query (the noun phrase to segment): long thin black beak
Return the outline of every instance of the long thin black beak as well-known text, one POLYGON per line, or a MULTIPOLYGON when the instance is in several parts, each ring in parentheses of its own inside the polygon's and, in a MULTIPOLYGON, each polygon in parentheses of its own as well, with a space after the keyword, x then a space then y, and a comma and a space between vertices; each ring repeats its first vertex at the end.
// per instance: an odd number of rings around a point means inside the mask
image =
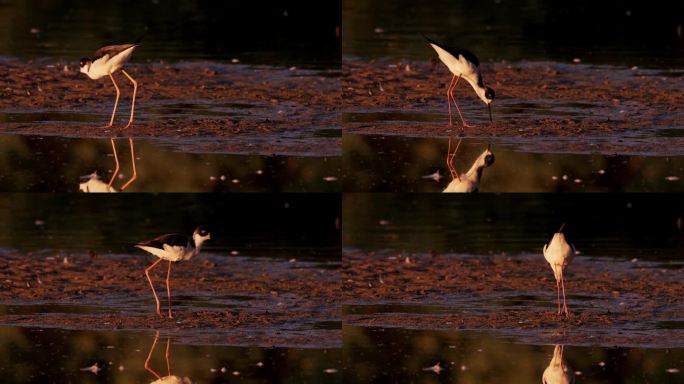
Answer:
POLYGON ((561 233, 565 225, 565 223, 563 223, 557 232, 557 233, 561 233))
POLYGON ((492 114, 491 109, 491 105, 490 103, 486 105, 488 105, 488 106, 490 121, 491 124, 493 124, 492 114))

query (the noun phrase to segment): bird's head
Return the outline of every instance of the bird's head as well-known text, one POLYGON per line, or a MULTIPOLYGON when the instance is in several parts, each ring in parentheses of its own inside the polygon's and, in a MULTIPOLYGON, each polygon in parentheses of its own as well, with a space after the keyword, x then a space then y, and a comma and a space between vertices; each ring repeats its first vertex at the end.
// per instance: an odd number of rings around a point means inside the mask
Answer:
POLYGON ((88 73, 91 65, 92 63, 91 59, 87 58, 82 58, 80 61, 80 72, 83 73, 88 73))
POLYGON ((205 241, 211 239, 211 236, 207 229, 202 226, 198 226, 193 233, 193 238, 195 242, 196 246, 198 246, 204 242, 205 241))

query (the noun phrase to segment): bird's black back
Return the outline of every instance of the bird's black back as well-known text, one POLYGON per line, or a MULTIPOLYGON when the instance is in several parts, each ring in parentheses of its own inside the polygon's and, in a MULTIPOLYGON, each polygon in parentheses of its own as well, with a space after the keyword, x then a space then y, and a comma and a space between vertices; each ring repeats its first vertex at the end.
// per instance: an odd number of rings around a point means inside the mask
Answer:
POLYGON ((156 248, 163 249, 164 244, 171 246, 177 246, 186 247, 190 241, 188 236, 180 234, 165 234, 150 240, 144 241, 137 244, 138 245, 147 246, 156 248))
POLYGON ((459 55, 463 56, 467 60, 473 63, 477 67, 479 67, 479 59, 471 52, 465 49, 457 48, 443 45, 431 39, 426 36, 424 37, 428 42, 437 46, 443 49, 455 57, 458 58, 459 55))

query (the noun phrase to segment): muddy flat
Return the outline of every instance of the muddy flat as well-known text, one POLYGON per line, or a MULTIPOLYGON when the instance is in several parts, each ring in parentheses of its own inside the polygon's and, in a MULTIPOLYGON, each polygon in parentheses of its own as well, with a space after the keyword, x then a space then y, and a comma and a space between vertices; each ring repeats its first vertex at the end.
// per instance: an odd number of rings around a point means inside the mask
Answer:
MULTIPOLYGON (((463 137, 486 138, 510 144, 524 144, 528 152, 676 155, 684 155, 684 138, 681 129, 684 125, 684 72, 673 69, 650 69, 552 62, 483 62, 480 67, 486 84, 497 92, 492 107, 494 123, 489 123, 486 105, 479 100, 468 83, 462 80, 454 93, 467 123, 477 127, 466 128, 463 137)), ((453 106, 455 130, 449 129, 446 90, 452 75, 442 63, 426 61, 403 61, 396 59, 364 59, 345 57, 343 63, 342 89, 344 129, 346 133, 445 138, 460 131, 460 121, 453 106)))
POLYGON ((570 316, 566 318, 556 314, 556 284, 551 270, 541 255, 487 255, 473 256, 449 254, 402 254, 395 252, 371 252, 349 249, 344 252, 344 323, 352 326, 401 328, 431 330, 487 330, 528 343, 560 343, 601 346, 636 346, 654 348, 682 347, 684 338, 684 299, 680 291, 684 271, 682 263, 644 261, 640 260, 620 261, 604 258, 575 257, 566 274, 566 287, 570 316))
MULTIPOLYGON (((42 327, 81 330, 156 330, 171 331, 182 342, 193 344, 271 346, 302 348, 335 348, 341 346, 339 263, 231 256, 203 255, 189 262, 178 263, 172 268, 171 284, 174 313, 174 319, 160 318, 155 312, 155 302, 143 270, 154 261, 144 256, 116 255, 61 254, 57 252, 31 254, 3 249, 0 263, 1 305, 0 325, 42 327)), ((167 264, 163 263, 151 273, 165 314, 167 306, 165 282, 167 264)))
POLYGON ((84 138, 122 136, 153 138, 182 147, 187 152, 313 156, 340 156, 341 146, 337 101, 339 97, 339 69, 303 69, 210 62, 152 63, 128 63, 126 69, 139 84, 136 102, 136 119, 133 126, 123 130, 130 114, 132 86, 123 75, 115 74, 121 93, 115 126, 111 129, 103 128, 109 121, 115 99, 115 90, 109 79, 104 78, 94 81, 79 72, 77 63, 50 60, 24 61, 17 59, 2 59, 0 66, 0 132, 13 134, 50 135, 84 138))

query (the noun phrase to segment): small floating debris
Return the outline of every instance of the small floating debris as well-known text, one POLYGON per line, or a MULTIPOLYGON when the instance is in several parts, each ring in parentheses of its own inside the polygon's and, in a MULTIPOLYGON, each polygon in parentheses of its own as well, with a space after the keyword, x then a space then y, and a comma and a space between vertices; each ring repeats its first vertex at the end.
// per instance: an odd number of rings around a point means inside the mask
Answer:
POLYGON ((374 33, 379 34, 381 34, 385 32, 385 29, 384 29, 380 27, 376 27, 375 29, 374 27, 374 33))
POLYGON ((228 370, 224 367, 223 367, 219 370, 223 373, 224 373, 228 370))
POLYGON ((574 183, 578 184, 582 183, 582 180, 578 178, 576 178, 575 180, 574 178, 574 183))
POLYGON ((259 361, 260 362, 257 362, 256 366, 261 367, 263 367, 264 363, 263 365, 263 362, 259 361))
POLYGON ((215 176, 211 176, 210 175, 209 180, 214 181, 217 179, 215 176))
POLYGON ((260 169, 256 171, 256 174, 261 175, 263 174, 263 170, 260 169))
POLYGON ((240 374, 240 372, 238 371, 233 371, 232 374, 234 376, 239 376, 240 374))
POLYGON ((328 374, 337 373, 338 371, 337 369, 333 368, 326 368, 328 369, 324 369, 323 372, 328 374))
POLYGON ((236 58, 232 58, 230 62, 235 64, 240 63, 240 60, 236 58))
POLYGON ((597 173, 602 175, 605 174, 605 170, 603 169, 599 169, 597 173))
POLYGON ((568 180, 568 176, 564 174, 562 177, 563 180, 566 181, 568 180))
POLYGON ((668 176, 664 178, 668 181, 678 181, 680 178, 677 176, 668 176))
POLYGON ((422 370, 425 371, 431 371, 437 374, 444 370, 440 365, 440 364, 438 361, 436 364, 430 367, 423 368, 422 370))
POLYGON ((460 368, 461 371, 465 371, 467 370, 467 366, 465 365, 461 365, 460 368))
POLYGON ((325 176, 327 177, 323 177, 323 180, 328 182, 337 181, 337 177, 333 176, 325 176))
POLYGON ((431 179, 435 181, 435 182, 439 182, 444 176, 442 176, 439 170, 438 170, 433 173, 428 175, 425 175, 421 177, 424 179, 431 179))
POLYGON ((606 365, 605 362, 602 361, 598 363, 599 366, 604 367, 606 365))
POLYGON ((665 370, 667 371, 665 372, 673 374, 675 373, 679 373, 680 371, 680 369, 676 368, 669 368, 665 370))
POLYGON ((31 34, 39 34, 41 32, 40 29, 33 27, 35 28, 31 28, 30 31, 31 34))
POLYGON ((221 175, 220 178, 221 181, 225 181, 226 180, 226 176, 225 175, 221 175))
POLYGON ((384 226, 388 225, 390 222, 388 220, 382 219, 378 221, 379 225, 384 226))
POLYGON ((39 219, 35 220, 34 224, 37 226, 43 226, 45 225, 45 221, 43 220, 42 220, 39 219))
POLYGON ((92 366, 83 368, 80 368, 80 371, 85 372, 90 372, 96 375, 99 374, 97 373, 103 369, 99 367, 97 363, 94 363, 92 366))
POLYGON ((581 376, 583 374, 582 371, 578 371, 580 370, 574 372, 575 377, 576 376, 581 376))
POLYGON ((230 254, 234 256, 239 255, 239 251, 235 250, 231 251, 230 254))
POLYGON ((230 181, 234 184, 236 184, 240 183, 239 179, 234 179, 230 181))
POLYGON ((580 63, 583 61, 579 58, 573 58, 573 63, 580 63))

